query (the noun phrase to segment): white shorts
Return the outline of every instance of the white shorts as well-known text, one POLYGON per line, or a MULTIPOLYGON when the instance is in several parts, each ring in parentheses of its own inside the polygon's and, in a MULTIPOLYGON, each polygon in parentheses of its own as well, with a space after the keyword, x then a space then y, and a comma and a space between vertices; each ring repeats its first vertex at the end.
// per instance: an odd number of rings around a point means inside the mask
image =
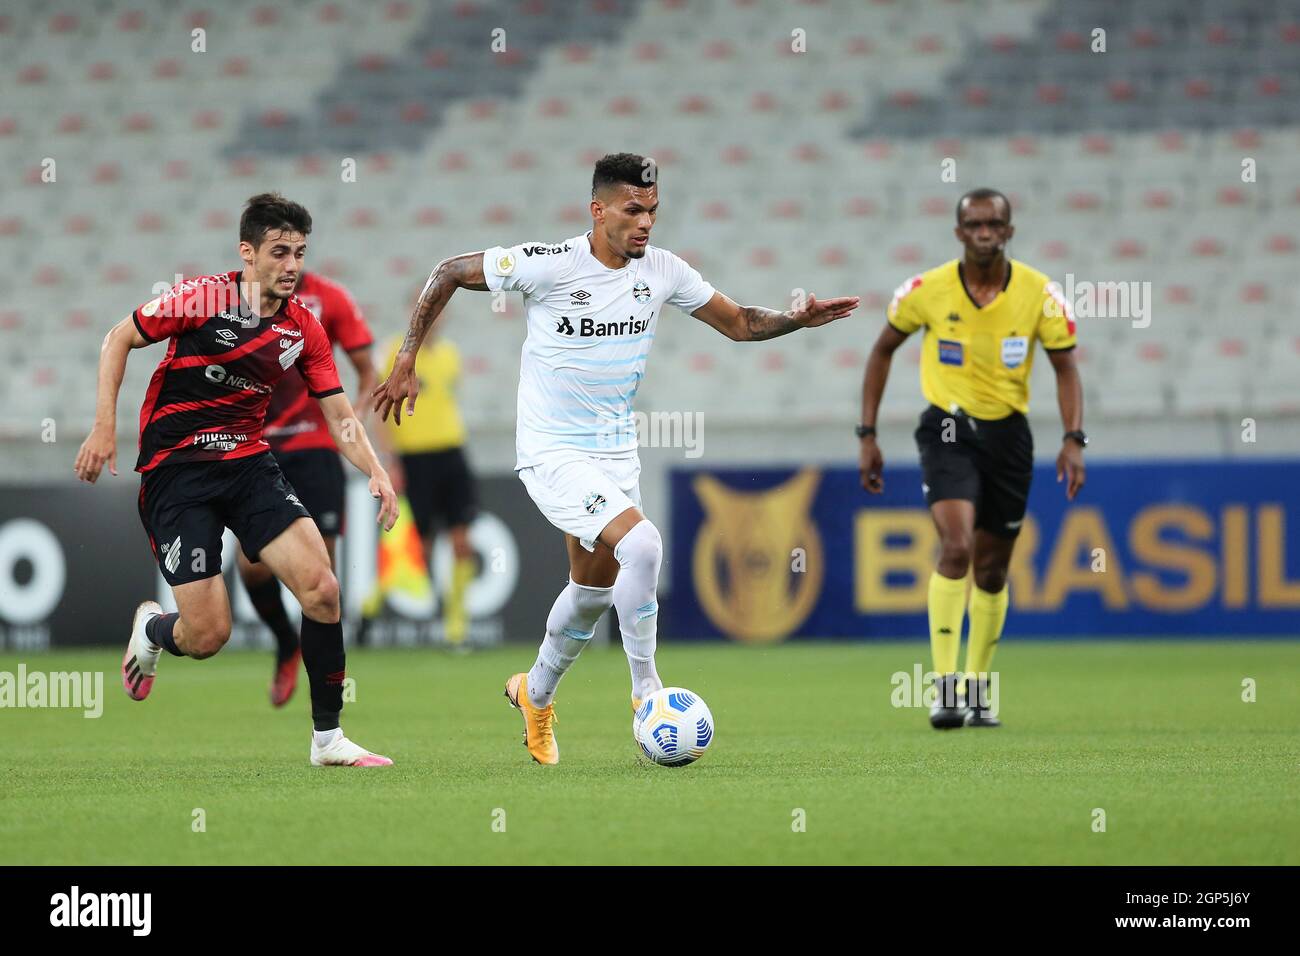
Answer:
POLYGON ((609 522, 629 508, 642 508, 639 486, 640 463, 638 457, 606 458, 578 454, 546 461, 516 470, 529 495, 547 520, 560 530, 577 538, 586 550, 592 551, 601 532, 609 522))

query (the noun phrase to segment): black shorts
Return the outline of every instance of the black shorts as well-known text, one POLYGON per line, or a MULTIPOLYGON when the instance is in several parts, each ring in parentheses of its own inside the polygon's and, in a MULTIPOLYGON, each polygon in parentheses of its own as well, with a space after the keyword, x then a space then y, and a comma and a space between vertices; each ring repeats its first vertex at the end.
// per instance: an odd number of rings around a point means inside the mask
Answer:
POLYGON ((274 457, 282 472, 303 505, 314 519, 323 537, 337 536, 344 532, 345 477, 339 453, 328 449, 305 449, 296 451, 276 453, 274 457))
POLYGON ((171 587, 221 574, 223 528, 230 527, 250 560, 257 562, 261 549, 297 519, 310 516, 269 452, 225 461, 195 462, 161 466, 143 475, 138 503, 142 521, 162 575, 171 587))
POLYGON ((439 526, 450 527, 470 524, 476 515, 475 488, 467 460, 460 447, 440 451, 402 454, 401 459, 406 481, 406 496, 410 504, 413 519, 421 537, 428 537, 437 531, 439 526))
POLYGON ((1033 469, 1033 440, 1027 420, 1019 411, 999 420, 974 419, 960 412, 954 414, 932 405, 922 413, 915 437, 920 452, 924 489, 928 506, 942 500, 959 499, 973 501, 976 509, 976 527, 1003 538, 1015 538, 1019 533, 1025 516, 1033 469))

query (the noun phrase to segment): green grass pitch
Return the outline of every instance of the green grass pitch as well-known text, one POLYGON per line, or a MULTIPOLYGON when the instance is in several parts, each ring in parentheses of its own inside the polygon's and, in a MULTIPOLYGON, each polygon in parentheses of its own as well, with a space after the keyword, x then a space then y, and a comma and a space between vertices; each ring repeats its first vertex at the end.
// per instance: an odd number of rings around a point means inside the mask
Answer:
POLYGON ((99 720, 71 710, 0 709, 0 864, 878 863, 883 864, 1300 864, 1300 656, 1291 642, 1006 643, 998 654, 1003 729, 934 732, 923 710, 892 707, 890 676, 928 658, 921 643, 661 646, 661 674, 704 695, 717 720, 711 751, 693 767, 667 770, 640 762, 631 739, 626 664, 618 648, 589 650, 562 683, 557 704, 561 765, 537 767, 520 744, 521 721, 500 694, 505 677, 531 663, 533 650, 523 646, 460 657, 425 649, 354 652, 348 661, 358 697, 344 714, 344 728, 357 742, 395 758, 393 769, 310 768, 305 679, 287 710, 273 713, 264 697, 271 664, 266 654, 230 652, 204 662, 165 658, 151 699, 131 703, 120 689, 117 652, 0 655, 0 670, 103 670, 106 704, 99 720), (1257 701, 1242 702, 1244 678, 1257 681, 1257 701), (205 811, 206 832, 192 831, 195 808, 205 811), (1094 808, 1105 810, 1105 832, 1093 832, 1094 808), (804 811, 806 832, 795 832, 796 810, 804 811))

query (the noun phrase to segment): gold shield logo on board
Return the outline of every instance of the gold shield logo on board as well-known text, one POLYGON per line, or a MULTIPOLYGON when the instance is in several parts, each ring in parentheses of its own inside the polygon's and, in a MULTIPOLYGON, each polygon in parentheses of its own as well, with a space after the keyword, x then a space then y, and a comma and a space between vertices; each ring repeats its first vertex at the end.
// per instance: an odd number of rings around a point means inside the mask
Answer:
POLYGON ((805 621, 820 592, 823 579, 822 543, 809 513, 820 479, 820 472, 808 468, 778 487, 759 493, 736 491, 707 474, 694 479, 693 486, 706 515, 696 538, 693 555, 693 576, 701 604, 712 624, 732 638, 749 642, 773 642, 785 638, 805 621), (797 547, 805 550, 797 571, 794 554, 797 547))

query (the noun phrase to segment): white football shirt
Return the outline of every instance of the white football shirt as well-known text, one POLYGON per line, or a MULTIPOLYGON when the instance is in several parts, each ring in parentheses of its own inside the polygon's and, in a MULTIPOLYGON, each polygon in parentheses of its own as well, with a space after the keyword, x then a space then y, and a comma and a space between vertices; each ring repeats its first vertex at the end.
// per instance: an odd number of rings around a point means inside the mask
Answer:
POLYGON ((648 244, 643 258, 630 260, 622 269, 609 269, 593 256, 587 233, 558 244, 532 243, 486 249, 482 268, 490 291, 523 292, 528 333, 522 351, 517 408, 517 469, 532 466, 557 453, 576 453, 620 459, 637 455, 637 437, 631 404, 642 379, 662 308, 667 303, 689 314, 709 302, 715 290, 684 260, 664 249, 648 244))

